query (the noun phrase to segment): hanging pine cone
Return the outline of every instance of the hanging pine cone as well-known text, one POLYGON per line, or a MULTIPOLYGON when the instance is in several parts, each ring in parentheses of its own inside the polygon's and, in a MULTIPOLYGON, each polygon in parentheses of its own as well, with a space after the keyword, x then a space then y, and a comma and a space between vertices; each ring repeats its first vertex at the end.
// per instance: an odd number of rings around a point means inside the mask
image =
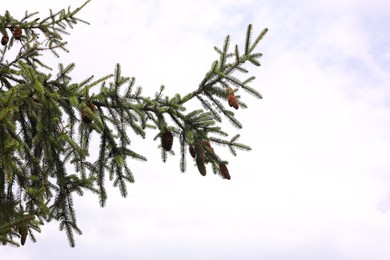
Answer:
POLYGON ((189 151, 192 157, 195 158, 196 158, 196 154, 195 149, 191 144, 189 147, 189 151))
POLYGON ((239 107, 237 100, 234 94, 234 90, 229 87, 226 90, 227 95, 228 103, 230 107, 234 107, 236 109, 240 108, 239 107))
POLYGON ((89 116, 89 114, 85 111, 81 111, 81 118, 83 122, 88 124, 92 122, 92 120, 89 116))
POLYGON ((14 37, 15 37, 16 40, 20 40, 22 36, 22 29, 19 27, 15 27, 12 32, 14 37))
POLYGON ((28 232, 27 226, 24 223, 23 225, 19 227, 19 233, 21 236, 21 244, 23 245, 25 244, 28 232))
POLYGON ((205 161, 203 161, 198 158, 196 160, 197 167, 199 171, 202 176, 205 176, 207 172, 206 173, 206 168, 204 162, 205 161))
POLYGON ((237 109, 239 108, 237 100, 235 96, 233 95, 235 94, 230 94, 226 97, 228 98, 228 103, 230 107, 235 107, 233 108, 237 109))
POLYGON ((204 150, 201 144, 196 142, 195 147, 196 161, 197 167, 202 176, 205 176, 206 174, 206 169, 204 161, 205 161, 205 155, 204 150))
POLYGON ((195 148, 196 158, 203 162, 204 162, 205 158, 205 155, 204 150, 202 146, 198 144, 195 144, 195 148))
MULTIPOLYGON (((87 111, 82 110, 81 113, 81 118, 83 122, 88 124, 92 122, 92 118, 90 118, 90 116, 87 111)), ((88 101, 86 104, 91 111, 94 112, 96 111, 96 107, 92 102, 88 101)))
POLYGON ((7 45, 7 44, 9 40, 9 38, 7 34, 4 34, 1 39, 1 43, 3 46, 7 45))
POLYGON ((161 143, 164 150, 169 151, 171 150, 173 142, 173 137, 172 133, 168 130, 166 130, 162 133, 161 138, 161 143))
POLYGON ((219 168, 221 175, 224 179, 230 180, 231 178, 227 167, 226 164, 223 163, 219 163, 219 168))

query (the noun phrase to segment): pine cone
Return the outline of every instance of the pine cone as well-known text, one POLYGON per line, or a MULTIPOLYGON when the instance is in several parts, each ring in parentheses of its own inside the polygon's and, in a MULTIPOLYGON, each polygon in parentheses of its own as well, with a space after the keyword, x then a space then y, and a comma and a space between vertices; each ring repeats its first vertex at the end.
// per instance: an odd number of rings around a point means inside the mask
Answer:
POLYGON ((25 244, 28 232, 28 230, 26 226, 24 225, 23 225, 19 227, 19 233, 21 236, 21 244, 23 245, 25 244))
POLYGON ((92 120, 89 116, 87 112, 83 111, 81 113, 81 118, 83 122, 88 124, 92 122, 92 120))
MULTIPOLYGON (((85 111, 81 111, 81 118, 83 122, 88 124, 92 122, 92 118, 90 118, 89 114, 85 111)), ((94 112, 96 111, 96 107, 93 103, 89 102, 86 103, 86 104, 91 111, 94 112)))
POLYGON ((205 155, 204 150, 202 146, 198 144, 195 144, 195 151, 197 159, 198 159, 202 162, 204 162, 205 158, 205 155))
POLYGON ((20 40, 22 36, 22 29, 19 27, 15 27, 13 30, 13 34, 16 40, 20 40))
POLYGON ((222 163, 219 163, 219 169, 221 174, 224 179, 230 180, 231 178, 227 167, 226 164, 222 163))
POLYGON ((197 166, 199 171, 202 176, 205 176, 207 172, 206 169, 204 162, 205 161, 200 160, 200 158, 197 158, 196 161, 197 166))
POLYGON ((195 149, 191 144, 189 147, 189 151, 192 157, 195 158, 196 158, 196 154, 195 149))
POLYGON ((7 45, 7 44, 9 40, 9 38, 7 34, 4 34, 1 39, 1 43, 3 46, 7 45))
POLYGON ((161 143, 164 150, 169 151, 171 150, 173 142, 173 137, 172 133, 168 130, 166 130, 162 133, 161 138, 161 143))
POLYGON ((238 109, 238 103, 236 98, 234 94, 234 90, 232 88, 228 87, 226 90, 227 97, 229 106, 231 107, 235 107, 233 108, 238 109))
POLYGON ((235 98, 234 94, 230 94, 226 97, 228 98, 228 103, 230 107, 234 107, 236 109, 240 108, 239 107, 236 97, 235 98))

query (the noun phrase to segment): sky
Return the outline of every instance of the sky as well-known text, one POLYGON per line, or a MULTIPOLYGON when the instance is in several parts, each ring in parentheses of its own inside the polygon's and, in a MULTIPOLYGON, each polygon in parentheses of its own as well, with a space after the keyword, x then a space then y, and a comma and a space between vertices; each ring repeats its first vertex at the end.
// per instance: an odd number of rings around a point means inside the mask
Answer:
MULTIPOLYGON (((390 149, 390 37, 388 33, 390 2, 383 0, 313 0, 241 0, 140 0, 124 1, 92 0, 80 14, 90 25, 79 24, 67 38, 70 52, 59 59, 47 58, 53 64, 75 62, 74 79, 80 81, 91 75, 98 77, 112 73, 116 63, 121 63, 123 75, 134 76, 147 94, 153 95, 161 84, 165 85, 167 94, 185 94, 195 89, 217 56, 212 47, 222 46, 225 35, 230 34, 232 43, 243 44, 247 25, 252 23, 254 35, 266 28, 270 30, 259 46, 262 66, 249 68, 257 80, 251 85, 264 96, 259 100, 239 90, 249 109, 236 111, 237 117, 245 127, 241 131, 231 127, 226 119, 223 123, 231 137, 240 132, 240 141, 253 147, 251 152, 240 152, 236 158, 221 147, 215 147, 216 151, 228 161, 232 179, 228 181, 210 173, 204 178, 189 161, 186 174, 179 171, 179 156, 169 157, 167 164, 161 161, 154 132, 148 132, 146 140, 133 139, 134 149, 148 157, 148 162, 130 161, 136 182, 128 186, 129 197, 121 198, 118 190, 110 189, 106 208, 100 208, 96 197, 89 194, 75 199, 78 221, 84 235, 76 237, 76 248, 70 248, 65 233, 58 231, 58 223, 51 223, 44 226, 36 244, 29 239, 22 248, 0 247, 0 259, 293 259, 390 259, 390 167, 388 157, 390 149)), ((44 17, 50 7, 54 10, 82 5, 83 1, 31 1, 15 0, 1 3, 1 12, 8 10, 16 17, 21 17, 25 10, 37 11, 44 17)))

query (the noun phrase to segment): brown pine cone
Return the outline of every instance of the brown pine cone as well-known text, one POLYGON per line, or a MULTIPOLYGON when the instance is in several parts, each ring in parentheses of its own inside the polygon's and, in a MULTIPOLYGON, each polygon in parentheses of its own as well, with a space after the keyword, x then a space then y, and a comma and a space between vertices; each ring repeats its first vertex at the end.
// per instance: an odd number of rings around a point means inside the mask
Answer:
POLYGON ((168 130, 166 130, 162 133, 161 138, 161 143, 164 150, 169 151, 171 150, 173 142, 173 137, 172 133, 168 130))
POLYGON ((7 44, 9 40, 9 38, 7 34, 4 34, 1 39, 1 43, 3 46, 7 45, 7 44))
POLYGON ((12 30, 14 31, 12 32, 16 40, 20 40, 22 36, 22 29, 20 27, 16 27, 12 30))
POLYGON ((219 163, 219 169, 221 174, 224 179, 230 180, 231 178, 227 167, 226 164, 222 163, 219 163))
POLYGON ((192 158, 196 158, 196 154, 195 149, 191 144, 189 147, 189 151, 192 157, 192 158))
POLYGON ((204 162, 205 158, 205 155, 204 150, 202 146, 198 144, 195 144, 195 151, 197 159, 198 159, 202 162, 204 162))
POLYGON ((89 116, 87 112, 83 111, 81 111, 81 118, 83 122, 88 124, 92 122, 92 120, 89 116))
MULTIPOLYGON (((81 118, 83 122, 88 124, 92 122, 92 118, 90 118, 89 114, 85 111, 81 111, 81 118)), ((94 112, 96 111, 96 107, 92 102, 88 101, 86 104, 91 111, 94 112)))
POLYGON ((228 87, 226 90, 227 97, 229 106, 231 107, 235 107, 233 108, 238 109, 238 103, 236 98, 234 94, 234 90, 232 88, 228 87))
POLYGON ((205 176, 207 172, 206 169, 204 162, 205 161, 200 160, 200 158, 197 158, 196 161, 197 167, 199 171, 202 176, 205 176))
POLYGON ((234 107, 236 109, 240 108, 239 107, 236 97, 235 98, 234 94, 230 94, 226 97, 228 98, 228 103, 230 107, 234 107))

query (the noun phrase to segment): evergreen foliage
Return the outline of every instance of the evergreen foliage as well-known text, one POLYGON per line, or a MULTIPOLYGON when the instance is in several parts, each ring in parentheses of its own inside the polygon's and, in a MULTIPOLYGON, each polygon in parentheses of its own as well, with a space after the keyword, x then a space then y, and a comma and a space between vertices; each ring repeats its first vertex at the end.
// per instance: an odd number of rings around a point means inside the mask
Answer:
POLYGON ((141 87, 135 87, 135 78, 122 76, 120 64, 116 65, 114 73, 96 80, 92 76, 79 83, 73 82, 69 74, 75 68, 74 64, 64 65, 60 63, 56 76, 49 73, 54 69, 41 61, 40 56, 48 51, 60 58, 60 51, 68 51, 63 37, 77 22, 88 23, 75 16, 90 0, 75 10, 68 9, 57 12, 50 11, 50 15, 43 19, 36 18, 37 13, 28 13, 19 21, 7 11, 0 16, 1 48, 0 60, 0 244, 19 246, 19 241, 23 245, 28 235, 35 242, 34 232, 40 232, 40 225, 53 220, 58 221, 60 230, 65 230, 71 247, 75 246, 74 233, 81 234, 73 205, 73 194, 82 195, 87 190, 98 194, 101 207, 105 205, 107 198, 105 183, 107 177, 125 198, 127 194, 127 183, 134 183, 133 173, 128 164, 129 159, 146 161, 146 157, 137 152, 130 145, 130 135, 134 134, 146 138, 147 128, 158 130, 155 138, 161 141, 159 146, 164 162, 169 154, 173 154, 172 141, 180 144, 180 171, 185 172, 187 163, 187 153, 202 175, 206 175, 206 165, 211 165, 213 172, 225 179, 230 179, 227 163, 216 154, 211 143, 227 147, 236 156, 236 149, 251 150, 249 146, 237 142, 239 135, 227 140, 228 134, 221 128, 222 116, 226 117, 236 128, 242 127, 231 108, 227 106, 234 97, 236 108, 247 108, 240 97, 234 95, 241 89, 258 98, 262 98, 258 91, 248 85, 256 78, 251 76, 243 80, 237 77, 249 71, 243 65, 249 63, 259 67, 261 54, 253 51, 268 29, 264 29, 252 43, 252 25, 248 26, 244 51, 241 55, 237 45, 229 52, 230 38, 226 37, 222 49, 214 47, 220 58, 213 62, 211 68, 195 90, 183 96, 177 93, 174 97, 164 96, 164 86, 152 97, 143 96, 141 87), (91 161, 88 150, 92 133, 98 135, 100 145, 96 161, 91 161), (198 99, 203 108, 187 112, 185 105, 193 99, 198 99))

